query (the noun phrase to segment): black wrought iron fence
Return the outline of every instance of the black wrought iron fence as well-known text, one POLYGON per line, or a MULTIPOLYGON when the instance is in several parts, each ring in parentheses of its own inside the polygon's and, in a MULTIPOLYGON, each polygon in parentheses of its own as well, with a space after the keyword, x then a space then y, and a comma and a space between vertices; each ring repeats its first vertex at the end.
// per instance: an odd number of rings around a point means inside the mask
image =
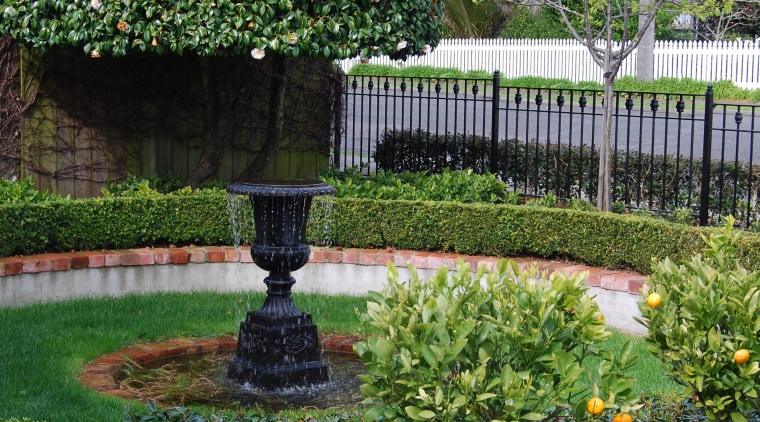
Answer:
MULTIPOLYGON (((497 71, 492 79, 400 78, 377 76, 347 76, 345 82, 344 128, 335 140, 334 164, 341 168, 360 167, 368 174, 383 169, 395 172, 471 168, 479 173, 489 171, 498 175, 513 189, 531 197, 552 193, 563 199, 580 198, 595 202, 598 173, 598 152, 603 132, 602 108, 605 99, 599 90, 545 88, 533 89, 501 86, 497 71)), ((613 199, 621 206, 667 213, 684 208, 699 216, 701 224, 708 224, 729 213, 748 226, 760 217, 758 170, 760 152, 753 144, 760 136, 760 105, 716 103, 710 88, 704 95, 639 92, 616 92, 612 100, 614 104, 611 146, 613 153, 613 199)))

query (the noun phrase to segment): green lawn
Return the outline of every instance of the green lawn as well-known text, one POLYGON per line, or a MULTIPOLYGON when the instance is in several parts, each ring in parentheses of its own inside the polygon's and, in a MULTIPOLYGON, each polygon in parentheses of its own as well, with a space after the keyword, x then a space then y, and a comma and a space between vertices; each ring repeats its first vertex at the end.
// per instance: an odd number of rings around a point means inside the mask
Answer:
MULTIPOLYGON (((155 341, 181 337, 204 337, 235 333, 247 310, 258 308, 263 300, 263 293, 203 293, 138 294, 117 298, 87 299, 0 309, 0 335, 3 340, 0 349, 0 418, 27 417, 35 420, 97 422, 122 420, 126 401, 92 392, 80 385, 76 378, 83 365, 99 356, 133 343, 155 341)), ((297 295, 293 296, 300 309, 311 313, 321 333, 356 333, 360 327, 355 311, 366 309, 366 298, 343 296, 297 295)), ((676 389, 676 385, 663 378, 657 362, 645 351, 642 341, 637 342, 639 361, 637 372, 641 389, 648 394, 676 389)), ((606 347, 618 347, 628 336, 616 334, 606 347)))

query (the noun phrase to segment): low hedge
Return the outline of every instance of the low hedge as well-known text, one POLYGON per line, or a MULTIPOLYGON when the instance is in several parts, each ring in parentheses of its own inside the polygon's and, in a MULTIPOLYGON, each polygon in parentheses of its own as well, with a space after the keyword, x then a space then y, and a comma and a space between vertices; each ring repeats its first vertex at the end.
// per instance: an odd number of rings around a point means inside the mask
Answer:
MULTIPOLYGON (((358 199, 340 199, 335 202, 332 234, 335 244, 360 248, 381 248, 388 247, 419 250, 441 250, 474 255, 501 256, 527 255, 548 258, 564 258, 602 267, 625 268, 649 274, 653 260, 668 257, 677 262, 684 262, 701 251, 704 245, 700 235, 719 229, 708 227, 695 227, 673 223, 653 218, 555 208, 528 207, 515 205, 464 204, 447 202, 381 201, 358 199)), ((745 232, 740 244, 742 258, 747 268, 760 268, 760 236, 745 232)))
MULTIPOLYGON (((703 248, 701 236, 716 228, 686 226, 653 218, 553 208, 447 202, 391 201, 348 198, 334 198, 329 238, 333 245, 361 248, 387 248, 422 250, 440 250, 472 255, 511 256, 527 255, 548 258, 564 258, 602 267, 628 268, 648 274, 653 260, 670 256, 675 262, 684 262, 703 248)), ((211 245, 230 244, 232 239, 226 193, 218 190, 201 190, 190 194, 153 197, 102 198, 31 204, 0 205, 0 256, 25 255, 49 251, 112 249, 174 244, 179 245, 194 244, 211 245)), ((760 269, 760 236, 745 233, 740 244, 743 263, 747 268, 760 269)))
POLYGON ((121 197, 55 201, 37 204, 16 204, 0 205, 0 256, 25 255, 47 251, 87 250, 136 247, 163 244, 204 244, 209 245, 230 243, 231 233, 225 192, 213 190, 202 190, 189 195, 166 195, 146 197, 121 197))

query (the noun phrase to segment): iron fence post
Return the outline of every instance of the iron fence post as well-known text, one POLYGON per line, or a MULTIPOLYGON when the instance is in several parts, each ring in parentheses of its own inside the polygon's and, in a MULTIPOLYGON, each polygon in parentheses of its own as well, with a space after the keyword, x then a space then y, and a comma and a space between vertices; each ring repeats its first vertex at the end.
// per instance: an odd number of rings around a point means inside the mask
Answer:
POLYGON ((700 199, 699 220, 699 224, 703 226, 707 225, 709 221, 709 202, 710 192, 711 158, 713 120, 714 94, 712 85, 709 85, 705 95, 705 111, 703 141, 702 168, 700 199))
POLYGON ((491 138, 490 172, 495 175, 498 171, 498 143, 499 121, 500 83, 500 73, 497 69, 493 74, 492 95, 491 138))

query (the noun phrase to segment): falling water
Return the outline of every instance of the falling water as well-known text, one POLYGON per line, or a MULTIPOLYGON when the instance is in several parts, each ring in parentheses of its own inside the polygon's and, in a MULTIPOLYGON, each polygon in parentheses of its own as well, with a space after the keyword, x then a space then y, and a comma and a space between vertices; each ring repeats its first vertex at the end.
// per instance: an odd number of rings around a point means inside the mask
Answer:
POLYGON ((252 210, 250 204, 250 198, 246 195, 227 193, 227 200, 229 212, 230 223, 232 234, 233 245, 237 247, 243 244, 251 244, 254 239, 254 230, 252 214, 252 210))
POLYGON ((321 246, 329 246, 331 243, 330 230, 331 224, 331 218, 334 202, 334 196, 330 195, 322 195, 314 198, 307 225, 307 242, 314 245, 321 246))
MULTIPOLYGON (((243 244, 252 244, 255 237, 255 228, 253 224, 252 209, 250 205, 250 198, 246 195, 227 193, 227 200, 233 245, 237 247, 243 244)), ((331 242, 330 234, 331 218, 335 198, 331 195, 314 196, 308 218, 306 237, 307 243, 319 246, 329 246, 331 242)), ((303 215, 306 213, 305 204, 299 204, 298 208, 287 212, 303 215)))

